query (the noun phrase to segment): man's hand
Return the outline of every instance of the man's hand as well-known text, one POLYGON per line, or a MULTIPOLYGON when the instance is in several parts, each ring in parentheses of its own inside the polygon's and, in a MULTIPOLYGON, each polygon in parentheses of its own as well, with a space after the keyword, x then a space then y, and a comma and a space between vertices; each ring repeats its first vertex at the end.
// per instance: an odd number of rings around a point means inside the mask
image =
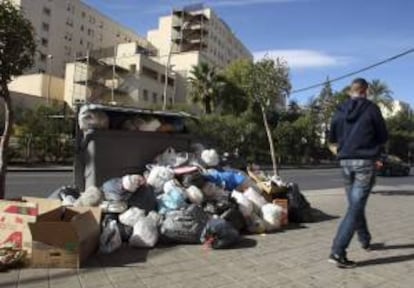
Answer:
POLYGON ((333 155, 337 155, 337 144, 328 144, 328 148, 331 152, 333 155))

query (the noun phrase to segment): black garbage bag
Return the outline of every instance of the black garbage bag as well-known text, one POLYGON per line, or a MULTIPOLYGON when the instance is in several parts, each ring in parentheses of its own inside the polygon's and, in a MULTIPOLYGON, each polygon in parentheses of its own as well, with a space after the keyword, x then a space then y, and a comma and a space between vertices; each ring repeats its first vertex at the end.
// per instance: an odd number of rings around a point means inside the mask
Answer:
POLYGON ((117 213, 106 213, 103 215, 102 222, 102 229, 108 225, 111 220, 115 220, 117 223, 118 228, 121 236, 122 242, 128 242, 133 233, 133 227, 126 225, 125 225, 119 221, 119 214, 117 213))
POLYGON ((80 192, 78 188, 73 186, 61 186, 57 191, 57 195, 60 200, 65 200, 67 196, 72 197, 74 198, 72 199, 78 199, 80 196, 80 192))
POLYGON ((212 200, 205 203, 204 204, 203 208, 205 212, 212 216, 216 215, 230 223, 238 231, 242 231, 246 226, 245 219, 243 215, 239 209, 238 204, 234 198, 230 197, 224 197, 217 200, 212 200))
POLYGON ((286 195, 288 200, 288 212, 289 222, 296 223, 313 222, 312 209, 310 204, 305 197, 300 191, 298 184, 294 183, 288 183, 288 190, 286 195))
POLYGON ((204 230, 200 239, 202 243, 209 244, 214 249, 221 249, 228 248, 234 245, 239 242, 240 238, 239 232, 229 223, 223 219, 219 218, 215 219, 211 219, 207 224, 204 230))
POLYGON ((139 188, 136 192, 132 194, 127 203, 129 207, 136 207, 145 211, 147 215, 150 211, 156 211, 157 209, 157 201, 155 193, 152 187, 148 185, 139 188))
POLYGON ((181 178, 181 183, 183 186, 183 187, 187 188, 191 186, 195 186, 201 190, 206 182, 206 181, 202 174, 199 172, 193 172, 195 173, 187 174, 183 175, 181 178))
POLYGON ((171 243, 199 244, 202 231, 207 223, 209 218, 207 214, 203 210, 201 207, 193 204, 182 210, 168 212, 165 216, 165 219, 162 224, 160 230, 161 238, 164 242, 171 243))

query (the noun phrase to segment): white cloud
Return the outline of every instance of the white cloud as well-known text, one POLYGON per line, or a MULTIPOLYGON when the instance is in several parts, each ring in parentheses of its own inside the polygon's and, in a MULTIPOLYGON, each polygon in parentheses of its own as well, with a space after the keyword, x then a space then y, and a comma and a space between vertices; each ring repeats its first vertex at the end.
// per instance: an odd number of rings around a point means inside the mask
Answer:
POLYGON ((283 50, 258 51, 254 53, 255 60, 259 60, 265 57, 276 58, 278 57, 287 61, 290 68, 312 68, 325 67, 340 66, 348 64, 350 61, 350 57, 340 56, 334 56, 322 51, 302 49, 289 49, 283 50))

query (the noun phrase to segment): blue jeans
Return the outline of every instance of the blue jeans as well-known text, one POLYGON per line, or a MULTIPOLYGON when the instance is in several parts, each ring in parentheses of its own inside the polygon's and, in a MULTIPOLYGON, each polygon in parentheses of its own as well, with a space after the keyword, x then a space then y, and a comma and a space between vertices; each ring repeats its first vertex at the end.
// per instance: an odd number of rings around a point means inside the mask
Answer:
POLYGON ((348 203, 348 208, 346 214, 339 227, 335 238, 333 242, 332 253, 339 256, 346 256, 346 250, 350 243, 355 232, 357 232, 358 238, 362 245, 370 244, 371 236, 369 232, 365 215, 365 209, 369 195, 374 184, 375 180, 375 174, 374 161, 370 160, 341 160, 341 165, 343 170, 343 174, 348 203))

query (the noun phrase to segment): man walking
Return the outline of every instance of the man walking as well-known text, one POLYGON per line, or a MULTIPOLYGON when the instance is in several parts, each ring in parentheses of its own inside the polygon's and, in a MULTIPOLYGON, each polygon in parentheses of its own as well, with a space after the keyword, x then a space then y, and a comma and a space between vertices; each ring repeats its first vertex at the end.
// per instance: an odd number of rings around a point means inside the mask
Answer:
POLYGON ((337 111, 332 120, 330 134, 330 142, 337 145, 337 151, 344 178, 348 204, 347 212, 340 225, 333 243, 329 261, 336 264, 339 268, 351 268, 356 266, 356 263, 347 259, 346 250, 355 232, 356 232, 363 249, 369 250, 372 237, 369 232, 365 215, 365 209, 369 194, 374 184, 375 178, 375 164, 376 160, 380 154, 383 146, 388 139, 388 135, 385 122, 377 105, 367 99, 368 84, 366 80, 361 78, 356 78, 352 83, 350 90, 350 99, 345 102, 337 111))

